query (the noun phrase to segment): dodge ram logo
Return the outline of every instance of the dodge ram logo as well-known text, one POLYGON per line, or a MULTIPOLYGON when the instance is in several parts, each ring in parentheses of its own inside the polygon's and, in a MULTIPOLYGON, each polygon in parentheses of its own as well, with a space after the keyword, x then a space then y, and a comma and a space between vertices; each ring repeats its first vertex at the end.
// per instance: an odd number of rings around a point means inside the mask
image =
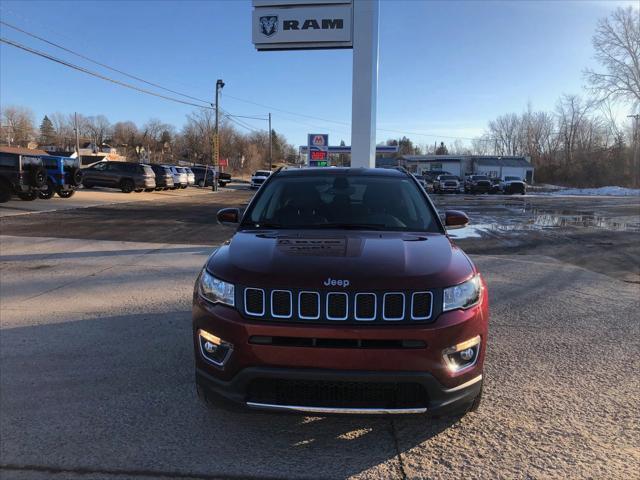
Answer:
POLYGON ((260 29, 261 33, 268 37, 274 35, 278 30, 278 16, 263 16, 259 18, 260 25, 260 29))

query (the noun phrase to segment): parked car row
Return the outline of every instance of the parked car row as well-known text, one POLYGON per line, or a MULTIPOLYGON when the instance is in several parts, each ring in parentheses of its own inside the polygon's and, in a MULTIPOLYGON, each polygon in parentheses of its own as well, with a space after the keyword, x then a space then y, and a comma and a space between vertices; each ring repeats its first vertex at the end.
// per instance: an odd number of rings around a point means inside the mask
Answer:
POLYGON ((89 189, 96 187, 116 188, 124 193, 185 188, 196 185, 203 187, 212 186, 214 181, 218 181, 219 186, 224 187, 232 180, 228 173, 217 173, 213 168, 201 166, 185 167, 172 165, 146 164, 131 162, 109 161, 101 161, 86 168, 80 168, 77 158, 43 155, 22 155, 0 152, 0 203, 7 202, 14 194, 23 200, 50 199, 56 194, 62 198, 70 198, 80 186, 89 189))
POLYGON ((28 201, 35 200, 36 198, 49 199, 56 193, 63 198, 70 198, 82 182, 82 171, 79 167, 76 159, 54 156, 37 156, 0 153, 0 204, 9 201, 13 195, 17 195, 20 199, 28 201))
POLYGON ((467 175, 464 179, 446 172, 439 172, 433 172, 425 173, 422 178, 416 177, 421 184, 425 189, 434 193, 442 194, 446 193, 489 194, 520 194, 524 195, 526 192, 526 182, 519 177, 511 176, 506 176, 503 178, 490 177, 485 175, 467 175))
POLYGON ((186 167, 171 165, 147 164, 113 161, 103 161, 84 169, 83 187, 92 188, 96 186, 121 189, 124 193, 159 190, 182 189, 196 185, 202 187, 211 186, 217 177, 220 186, 226 186, 231 180, 230 174, 217 174, 213 168, 207 167, 186 167))

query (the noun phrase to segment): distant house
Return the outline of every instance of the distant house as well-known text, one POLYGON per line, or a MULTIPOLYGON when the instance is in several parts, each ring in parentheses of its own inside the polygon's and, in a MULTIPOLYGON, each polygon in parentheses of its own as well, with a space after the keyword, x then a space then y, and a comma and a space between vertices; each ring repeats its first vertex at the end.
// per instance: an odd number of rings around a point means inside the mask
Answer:
MULTIPOLYGON (((95 163, 106 160, 111 161, 127 161, 126 157, 118 154, 117 149, 105 144, 99 146, 93 143, 84 143, 80 149, 81 166, 88 166, 95 163)), ((74 158, 77 156, 74 151, 74 153, 70 156, 74 158)))
POLYGON ((398 158, 398 165, 404 167, 411 172, 420 175, 429 171, 445 171, 461 177, 471 174, 481 174, 501 178, 508 176, 514 176, 524 179, 529 183, 533 183, 534 175, 534 167, 526 156, 489 156, 467 155, 405 155, 398 158))

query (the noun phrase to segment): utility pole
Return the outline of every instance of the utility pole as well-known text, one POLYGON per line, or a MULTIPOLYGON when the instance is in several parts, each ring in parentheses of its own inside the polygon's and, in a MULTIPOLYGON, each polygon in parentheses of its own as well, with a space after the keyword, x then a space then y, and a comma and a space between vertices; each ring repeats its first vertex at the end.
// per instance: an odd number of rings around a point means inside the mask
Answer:
POLYGON ((214 145, 213 157, 214 177, 212 188, 213 191, 217 191, 217 185, 216 176, 219 175, 219 94, 220 90, 224 87, 225 83, 220 79, 216 80, 215 99, 215 122, 214 145))
POLYGON ((79 129, 78 125, 77 112, 74 112, 74 127, 75 133, 76 153, 78 161, 78 167, 81 167, 81 160, 79 142, 79 129))
POLYGON ((273 139, 271 123, 271 115, 270 111, 268 115, 269 131, 269 155, 270 171, 271 171, 273 167, 272 163, 273 159, 272 154, 272 147, 273 139))

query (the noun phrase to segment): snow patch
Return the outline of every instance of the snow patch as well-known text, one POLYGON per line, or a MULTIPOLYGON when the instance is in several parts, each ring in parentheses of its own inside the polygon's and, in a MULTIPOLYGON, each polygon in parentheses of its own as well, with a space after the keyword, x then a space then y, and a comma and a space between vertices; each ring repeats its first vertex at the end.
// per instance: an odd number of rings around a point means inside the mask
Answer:
POLYGON ((584 188, 580 189, 578 188, 558 190, 552 192, 551 195, 575 195, 598 196, 640 196, 640 189, 634 189, 615 186, 605 186, 607 187, 591 188, 584 188))

